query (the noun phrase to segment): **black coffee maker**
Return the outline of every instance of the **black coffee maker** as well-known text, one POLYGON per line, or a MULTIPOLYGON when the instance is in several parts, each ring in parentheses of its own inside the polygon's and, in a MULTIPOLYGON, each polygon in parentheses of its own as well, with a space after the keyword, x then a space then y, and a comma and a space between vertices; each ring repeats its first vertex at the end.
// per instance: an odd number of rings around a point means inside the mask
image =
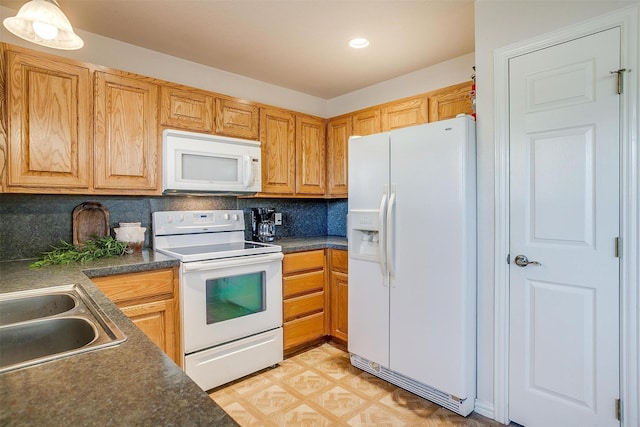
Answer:
POLYGON ((273 242, 275 239, 275 225, 272 217, 276 210, 272 208, 251 208, 252 241, 269 242, 273 242))

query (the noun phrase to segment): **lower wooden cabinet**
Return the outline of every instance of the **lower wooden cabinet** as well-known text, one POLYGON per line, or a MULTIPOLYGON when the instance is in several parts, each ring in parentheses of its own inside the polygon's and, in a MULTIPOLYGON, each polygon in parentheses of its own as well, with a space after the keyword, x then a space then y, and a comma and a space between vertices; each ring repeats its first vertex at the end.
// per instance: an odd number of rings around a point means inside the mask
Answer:
POLYGON ((325 310, 327 303, 325 268, 325 250, 314 250, 294 253, 285 254, 283 261, 283 312, 284 350, 287 351, 319 339, 327 335, 327 320, 328 314, 325 310))
POLYGON ((348 251, 332 249, 328 249, 329 258, 330 279, 329 277, 330 287, 330 335, 334 338, 338 339, 346 343, 348 340, 348 251))
POLYGON ((179 308, 178 292, 179 286, 179 278, 177 268, 166 268, 157 270, 92 278, 93 282, 157 345, 173 360, 181 366, 179 308))
POLYGON ((284 351, 294 350, 329 336, 346 345, 348 337, 348 254, 347 250, 327 249, 307 251, 285 254, 283 262, 283 309, 284 351))

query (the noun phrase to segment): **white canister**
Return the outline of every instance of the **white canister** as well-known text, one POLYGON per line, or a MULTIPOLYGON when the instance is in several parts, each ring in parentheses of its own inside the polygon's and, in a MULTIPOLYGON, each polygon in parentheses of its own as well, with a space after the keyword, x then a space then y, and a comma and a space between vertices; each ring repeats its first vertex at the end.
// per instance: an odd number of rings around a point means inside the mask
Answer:
POLYGON ((146 227, 141 227, 141 222, 129 223, 121 222, 119 224, 119 228, 113 228, 116 235, 116 240, 128 243, 130 253, 140 253, 144 244, 146 227))

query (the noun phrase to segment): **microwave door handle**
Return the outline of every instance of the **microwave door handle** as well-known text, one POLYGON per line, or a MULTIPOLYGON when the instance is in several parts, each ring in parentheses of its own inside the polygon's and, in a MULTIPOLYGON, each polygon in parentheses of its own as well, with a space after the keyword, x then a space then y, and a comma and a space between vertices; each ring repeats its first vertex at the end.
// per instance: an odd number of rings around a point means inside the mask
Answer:
POLYGON ((248 187, 252 179, 252 175, 251 160, 250 156, 246 155, 243 155, 243 172, 244 170, 242 185, 244 188, 248 187))

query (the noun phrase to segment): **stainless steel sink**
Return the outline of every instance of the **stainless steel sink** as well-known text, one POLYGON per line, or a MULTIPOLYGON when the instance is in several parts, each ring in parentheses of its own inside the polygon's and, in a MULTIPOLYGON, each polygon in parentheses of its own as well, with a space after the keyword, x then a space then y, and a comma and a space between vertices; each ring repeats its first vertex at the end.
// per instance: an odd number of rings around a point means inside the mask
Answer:
POLYGON ((0 300, 0 326, 41 318, 54 315, 68 311, 76 307, 77 301, 71 294, 64 293, 51 294, 28 296, 12 299, 0 300))
POLYGON ((16 369, 52 360, 119 344, 127 339, 123 333, 102 311, 80 285, 65 285, 37 290, 0 294, 0 372, 16 369))

